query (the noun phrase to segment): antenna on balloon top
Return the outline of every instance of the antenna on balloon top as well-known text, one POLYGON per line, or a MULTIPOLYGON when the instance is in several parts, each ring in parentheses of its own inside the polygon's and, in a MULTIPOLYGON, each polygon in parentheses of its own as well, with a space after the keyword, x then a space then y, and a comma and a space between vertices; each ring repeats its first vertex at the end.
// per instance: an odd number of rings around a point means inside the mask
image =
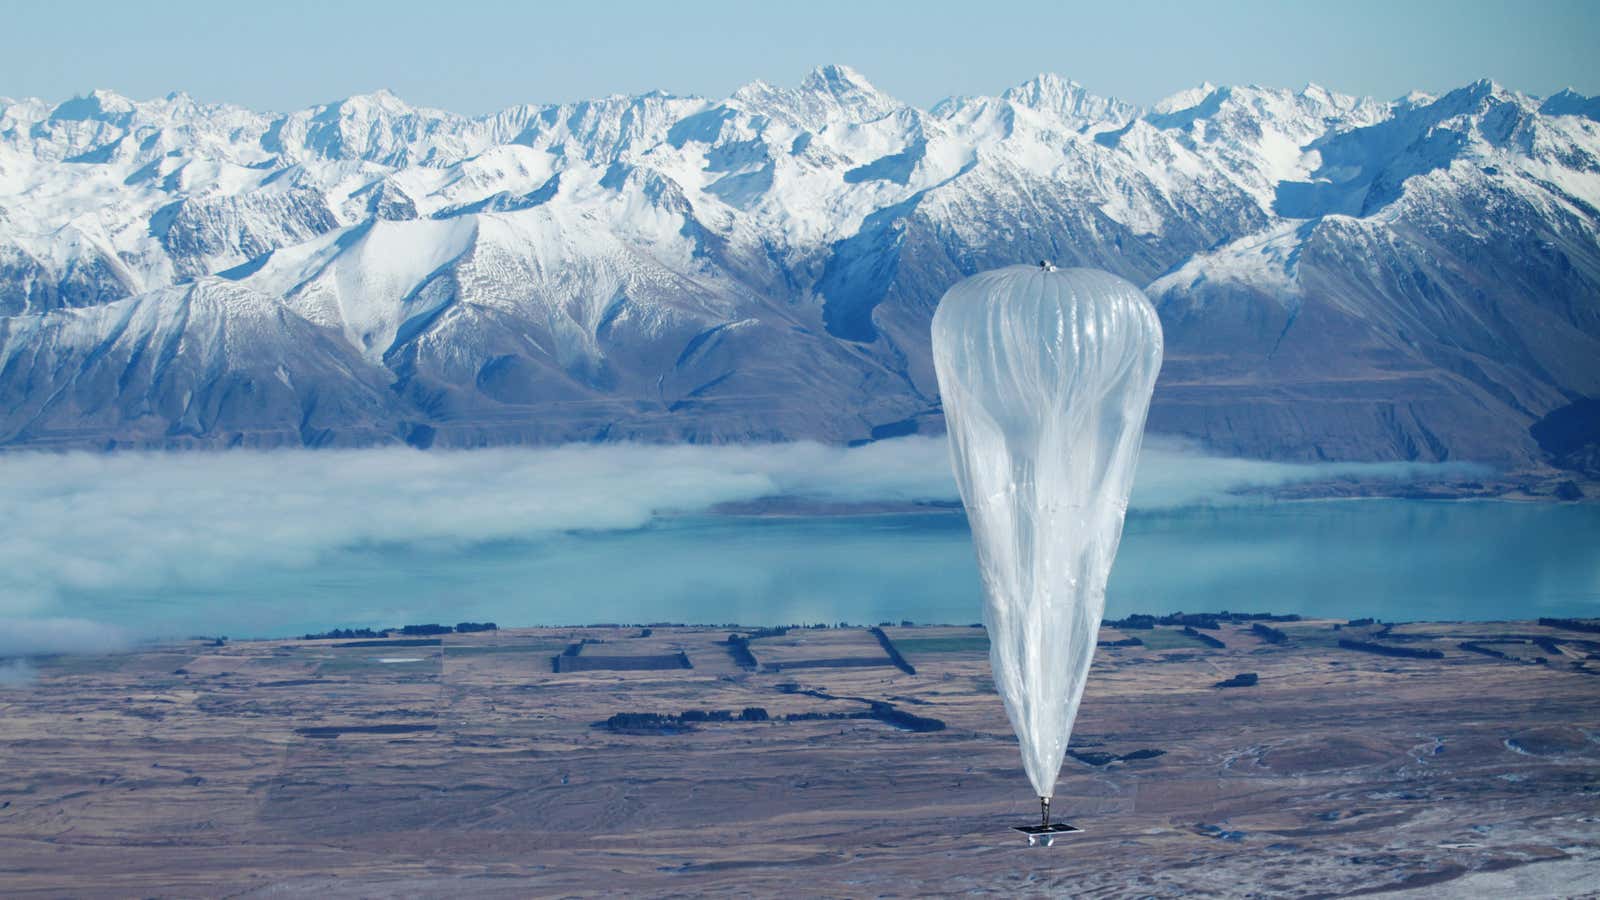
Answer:
POLYGON ((1050 260, 1039 260, 1039 268, 1045 272, 1054 272, 1057 268, 1050 260))

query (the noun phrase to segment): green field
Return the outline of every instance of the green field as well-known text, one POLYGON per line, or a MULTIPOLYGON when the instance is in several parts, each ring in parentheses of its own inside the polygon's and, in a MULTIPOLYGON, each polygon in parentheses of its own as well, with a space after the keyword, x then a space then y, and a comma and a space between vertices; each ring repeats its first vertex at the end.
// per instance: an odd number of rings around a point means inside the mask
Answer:
POLYGON ((445 644, 444 649, 445 654, 450 657, 518 653, 536 653, 546 655, 554 655, 562 653, 570 642, 536 643, 524 643, 475 645, 471 644, 445 644))
POLYGON ((982 634, 973 636, 913 638, 897 639, 893 641, 894 645, 902 654, 965 653, 987 653, 989 649, 989 639, 982 634))
POLYGON ((315 674, 320 675, 382 672, 387 676, 402 679, 439 676, 441 659, 432 655, 438 648, 428 647, 424 648, 398 648, 394 651, 380 654, 368 652, 362 653, 346 652, 324 662, 317 667, 315 674), (407 658, 421 657, 420 662, 386 664, 377 661, 384 657, 407 658), (408 649, 417 649, 430 652, 411 653, 400 652, 408 649))
MULTIPOLYGON (((1155 650, 1209 648, 1201 642, 1184 634, 1181 629, 1158 626, 1150 630, 1128 629, 1123 632, 1129 636, 1141 638, 1147 648, 1155 650)), ((1219 639, 1227 640, 1218 634, 1219 639)))

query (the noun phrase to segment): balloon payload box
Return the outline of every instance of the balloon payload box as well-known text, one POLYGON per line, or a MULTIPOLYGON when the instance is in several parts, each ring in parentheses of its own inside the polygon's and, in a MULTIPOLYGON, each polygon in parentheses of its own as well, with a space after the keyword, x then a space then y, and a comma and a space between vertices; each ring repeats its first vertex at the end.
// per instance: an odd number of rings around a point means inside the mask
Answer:
POLYGON ((1013 826, 1013 830, 1021 832, 1027 836, 1029 846, 1052 846, 1056 837, 1067 834, 1081 833, 1082 829, 1072 825, 1058 822, 1045 825, 1019 826, 1013 826))

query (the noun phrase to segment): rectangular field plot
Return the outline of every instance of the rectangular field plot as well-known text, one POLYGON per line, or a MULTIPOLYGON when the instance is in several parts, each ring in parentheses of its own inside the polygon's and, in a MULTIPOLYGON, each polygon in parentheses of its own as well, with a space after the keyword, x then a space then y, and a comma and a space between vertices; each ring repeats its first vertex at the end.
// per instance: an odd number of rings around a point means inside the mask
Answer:
MULTIPOLYGON (((986 657, 990 649, 990 642, 986 632, 983 628, 949 626, 883 628, 898 651, 913 662, 918 658, 938 658, 955 655, 959 656, 986 657)), ((1099 644, 1105 645, 1135 637, 1143 639, 1147 632, 1141 631, 1124 632, 1106 627, 1099 632, 1099 644)), ((1181 646, 1190 646, 1190 640, 1186 638, 1181 646)), ((1164 637, 1157 640, 1165 643, 1164 637)))
POLYGON ((763 637, 750 641, 749 648, 764 671, 783 671, 796 669, 889 666, 893 663, 875 636, 861 629, 795 629, 782 636, 763 637))
POLYGON ((680 652, 673 654, 642 655, 617 655, 613 656, 584 654, 555 656, 551 659, 555 671, 561 673, 588 671, 646 671, 684 669, 692 668, 687 653, 680 652))
POLYGON ((1207 645, 1202 641, 1185 634, 1181 628, 1161 626, 1149 630, 1129 629, 1126 634, 1140 638, 1147 649, 1158 650, 1182 649, 1187 650, 1208 649, 1207 645))
POLYGON ((894 637, 894 644, 901 653, 910 656, 929 654, 971 654, 984 655, 989 652, 990 643, 986 635, 980 631, 973 634, 923 637, 916 636, 894 637))
POLYGON ((552 656, 552 671, 559 673, 590 671, 648 671, 686 669, 694 668, 691 660, 678 641, 663 637, 614 637, 607 638, 587 638, 568 644, 559 655, 552 656))

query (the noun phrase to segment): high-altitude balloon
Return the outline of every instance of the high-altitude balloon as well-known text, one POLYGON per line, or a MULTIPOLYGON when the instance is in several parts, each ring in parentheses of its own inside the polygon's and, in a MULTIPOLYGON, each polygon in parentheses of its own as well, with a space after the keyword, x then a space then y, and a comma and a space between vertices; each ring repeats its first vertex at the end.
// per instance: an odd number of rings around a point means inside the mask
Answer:
POLYGON ((1025 771, 1048 809, 1097 642, 1109 572, 1118 547, 1151 394, 1162 359, 1163 341, 1157 313, 1137 286, 1108 273, 1089 269, 1058 269, 1047 265, 1015 266, 979 274, 958 283, 942 297, 932 321, 933 352, 957 481, 970 523, 981 574, 994 679, 1020 743, 1025 771))

